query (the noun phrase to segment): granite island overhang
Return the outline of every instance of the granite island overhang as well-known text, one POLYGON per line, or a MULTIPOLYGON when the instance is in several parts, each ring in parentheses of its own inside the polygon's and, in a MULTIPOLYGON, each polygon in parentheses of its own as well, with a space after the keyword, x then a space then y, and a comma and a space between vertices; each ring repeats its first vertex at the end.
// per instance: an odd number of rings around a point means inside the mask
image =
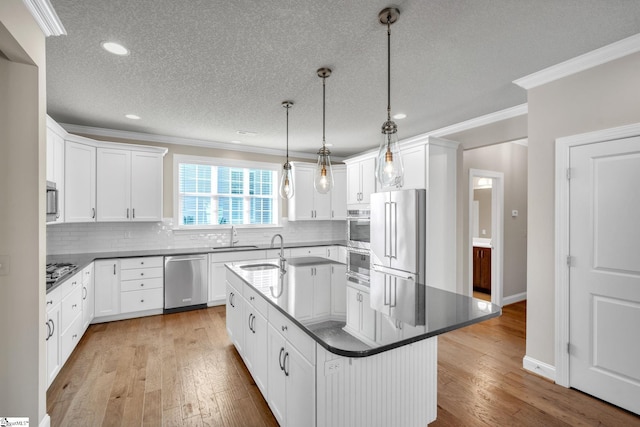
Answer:
POLYGON ((417 284, 408 294, 413 303, 399 302, 390 294, 376 311, 371 306, 369 288, 349 280, 344 273, 344 265, 322 258, 295 258, 288 260, 282 272, 277 259, 227 264, 227 331, 281 425, 352 426, 394 425, 423 426, 435 420, 437 407, 437 335, 499 316, 502 310, 491 303, 428 286, 417 284), (306 389, 289 393, 279 388, 288 381, 301 387, 301 382, 292 380, 291 376, 304 374, 294 370, 300 363, 287 363, 299 356, 310 367, 304 382, 306 389), (279 402, 278 393, 287 399, 279 402), (406 310, 400 317, 397 309, 406 310))

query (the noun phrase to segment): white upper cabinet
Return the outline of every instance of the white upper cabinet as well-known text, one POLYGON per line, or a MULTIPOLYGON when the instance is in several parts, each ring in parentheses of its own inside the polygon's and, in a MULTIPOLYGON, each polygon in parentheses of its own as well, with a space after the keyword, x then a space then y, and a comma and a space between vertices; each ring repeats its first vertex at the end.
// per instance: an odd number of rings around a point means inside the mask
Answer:
POLYGON ((404 170, 402 185, 398 188, 407 189, 421 189, 426 188, 426 154, 425 145, 420 145, 405 149, 401 149, 401 153, 404 170))
POLYGON ((64 176, 65 154, 65 147, 64 134, 66 133, 57 123, 47 116, 46 151, 46 180, 55 183, 58 194, 58 198, 59 204, 57 217, 48 223, 53 223, 64 222, 64 176))
POLYGON ((375 157, 370 157, 357 160, 349 161, 345 161, 347 164, 346 170, 347 180, 347 205, 370 204, 370 195, 375 192, 376 188, 375 177, 375 157))
POLYGON ((346 220, 347 206, 347 186, 346 167, 343 165, 338 165, 333 167, 334 187, 331 191, 331 220, 346 220))
POLYGON ((160 221, 162 217, 162 185, 163 159, 161 153, 143 152, 123 149, 103 148, 97 148, 97 203, 98 221, 160 221))
POLYGON ((290 221, 303 220, 331 220, 331 192, 325 194, 321 194, 316 191, 313 185, 315 165, 310 163, 306 163, 292 162, 293 168, 294 190, 294 196, 289 200, 288 207, 288 218, 290 221))
POLYGON ((162 221, 163 186, 163 153, 156 153, 132 151, 131 160, 131 198, 132 220, 137 221, 162 221))
POLYGON ((96 147, 82 144, 66 140, 65 147, 65 193, 64 198, 65 222, 96 222, 96 147))
POLYGON ((131 168, 130 166, 131 152, 127 150, 115 149, 97 148, 97 217, 98 221, 129 221, 131 216, 130 207, 131 168))

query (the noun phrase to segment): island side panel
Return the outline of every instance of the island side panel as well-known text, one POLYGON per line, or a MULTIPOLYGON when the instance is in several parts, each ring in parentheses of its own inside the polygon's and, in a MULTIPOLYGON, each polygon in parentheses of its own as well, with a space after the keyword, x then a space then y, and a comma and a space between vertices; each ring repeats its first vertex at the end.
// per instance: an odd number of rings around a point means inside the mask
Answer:
POLYGON ((329 352, 321 346, 317 346, 316 382, 317 386, 317 427, 357 427, 388 426, 423 427, 436 419, 437 409, 437 336, 368 357, 358 358, 350 358, 339 356, 329 352))

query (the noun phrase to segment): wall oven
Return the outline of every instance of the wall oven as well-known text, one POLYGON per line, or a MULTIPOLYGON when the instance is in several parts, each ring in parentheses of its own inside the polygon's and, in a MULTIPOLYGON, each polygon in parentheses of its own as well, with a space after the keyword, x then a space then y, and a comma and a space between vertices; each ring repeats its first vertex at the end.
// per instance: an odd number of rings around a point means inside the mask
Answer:
POLYGON ((370 255, 368 250, 352 248, 347 248, 347 254, 346 273, 347 277, 354 279, 358 282, 367 286, 369 285, 370 275, 370 255))
POLYGON ((348 210, 347 215, 347 248, 363 249, 370 250, 370 210, 348 210))

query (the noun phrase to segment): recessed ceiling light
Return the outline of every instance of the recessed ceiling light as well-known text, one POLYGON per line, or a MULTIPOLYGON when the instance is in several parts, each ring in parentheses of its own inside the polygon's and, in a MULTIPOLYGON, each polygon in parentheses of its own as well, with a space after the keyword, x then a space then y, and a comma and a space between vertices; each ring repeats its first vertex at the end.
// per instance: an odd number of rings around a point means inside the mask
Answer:
POLYGON ((125 56, 129 54, 129 50, 125 47, 117 43, 113 42, 102 42, 101 44, 102 48, 111 53, 116 55, 125 56))
POLYGON ((134 114, 126 114, 125 117, 129 119, 136 120, 140 120, 141 118, 141 117, 134 114))
POLYGON ((407 117, 407 115, 403 113, 398 113, 394 115, 393 114, 393 118, 397 120, 399 120, 403 119, 407 117))
POLYGON ((258 134, 257 132, 241 130, 238 130, 236 133, 240 135, 247 136, 255 136, 258 134))

